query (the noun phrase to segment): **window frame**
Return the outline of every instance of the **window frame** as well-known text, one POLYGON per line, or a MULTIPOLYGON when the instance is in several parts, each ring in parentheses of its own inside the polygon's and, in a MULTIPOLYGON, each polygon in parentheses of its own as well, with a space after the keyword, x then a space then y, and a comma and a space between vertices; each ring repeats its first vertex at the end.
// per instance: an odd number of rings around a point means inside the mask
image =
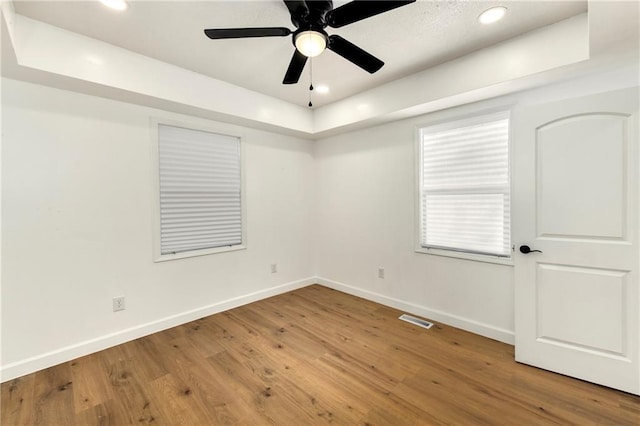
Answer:
POLYGON ((512 151, 514 130, 513 121, 513 112, 511 106, 501 106, 495 108, 479 110, 464 114, 453 114, 447 113, 442 118, 417 124, 415 128, 414 137, 415 141, 414 148, 414 183, 415 187, 414 194, 414 236, 415 240, 414 249, 416 253, 424 254, 511 266, 513 266, 513 204, 512 200, 513 188, 512 170, 513 158, 512 151), (443 131, 460 127, 478 124, 500 118, 509 118, 508 145, 508 185, 510 197, 510 207, 509 211, 510 223, 509 235, 511 250, 508 256, 471 252, 460 250, 436 247, 424 247, 421 240, 422 230, 422 173, 422 134, 424 129, 428 128, 432 130, 443 131))
POLYGON ((152 174, 153 190, 152 200, 153 246, 153 262, 161 262, 242 250, 247 249, 247 217, 245 179, 245 141, 244 134, 222 126, 218 127, 200 123, 157 118, 151 118, 150 122, 152 174), (159 139, 159 125, 182 128, 186 130, 194 130, 239 138, 240 147, 240 181, 241 223, 241 243, 236 245, 199 249, 162 255, 161 247, 160 172, 159 139))

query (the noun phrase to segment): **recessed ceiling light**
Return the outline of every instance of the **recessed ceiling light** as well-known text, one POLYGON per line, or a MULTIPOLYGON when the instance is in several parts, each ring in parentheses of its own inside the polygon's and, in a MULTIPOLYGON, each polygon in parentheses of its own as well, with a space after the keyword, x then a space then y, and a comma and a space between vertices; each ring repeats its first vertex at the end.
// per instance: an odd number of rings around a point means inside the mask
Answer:
POLYGON ((506 13, 507 8, 502 6, 497 6, 499 7, 494 7, 487 10, 482 13, 478 16, 478 21, 482 24, 490 24, 498 21, 503 18, 506 13))
POLYGON ((110 8, 115 10, 122 11, 126 10, 128 6, 125 0, 100 0, 101 3, 106 6, 110 8))
POLYGON ((315 91, 320 94, 325 94, 329 93, 329 87, 325 85, 320 85, 316 87, 315 86, 315 91))

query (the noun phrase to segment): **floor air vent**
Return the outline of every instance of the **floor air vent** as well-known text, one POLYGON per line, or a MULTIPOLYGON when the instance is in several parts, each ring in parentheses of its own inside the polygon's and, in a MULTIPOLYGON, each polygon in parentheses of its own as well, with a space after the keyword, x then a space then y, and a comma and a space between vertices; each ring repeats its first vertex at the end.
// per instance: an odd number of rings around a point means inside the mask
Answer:
POLYGON ((427 329, 431 328, 433 325, 433 323, 427 321, 420 318, 414 317, 410 315, 406 314, 402 314, 399 318, 399 319, 427 329))

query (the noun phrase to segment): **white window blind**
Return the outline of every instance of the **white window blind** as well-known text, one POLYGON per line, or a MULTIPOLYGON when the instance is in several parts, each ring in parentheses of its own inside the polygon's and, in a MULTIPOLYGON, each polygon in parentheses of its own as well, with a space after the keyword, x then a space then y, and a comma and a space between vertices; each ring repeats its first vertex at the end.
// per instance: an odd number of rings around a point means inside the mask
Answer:
POLYGON ((160 186, 160 227, 161 255, 212 248, 237 245, 242 243, 241 173, 240 166, 240 138, 159 124, 158 131, 159 172, 160 186))
POLYGON ((508 257, 510 253, 510 190, 509 167, 509 119, 506 112, 442 125, 423 128, 420 132, 421 159, 420 163, 421 229, 420 241, 423 248, 435 248, 508 257))

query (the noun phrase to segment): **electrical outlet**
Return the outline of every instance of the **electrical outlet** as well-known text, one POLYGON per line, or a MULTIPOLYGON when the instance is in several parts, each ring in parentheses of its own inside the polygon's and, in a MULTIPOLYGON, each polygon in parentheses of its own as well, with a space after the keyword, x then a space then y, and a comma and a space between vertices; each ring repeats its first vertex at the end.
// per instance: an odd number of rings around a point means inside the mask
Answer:
POLYGON ((121 297, 117 297, 113 298, 113 310, 114 312, 118 311, 125 310, 125 297, 123 296, 121 297))
POLYGON ((274 263, 270 265, 271 273, 277 273, 277 267, 278 267, 277 263, 274 263))
POLYGON ((383 279, 385 278, 385 269, 383 268, 378 268, 378 278, 383 279))

